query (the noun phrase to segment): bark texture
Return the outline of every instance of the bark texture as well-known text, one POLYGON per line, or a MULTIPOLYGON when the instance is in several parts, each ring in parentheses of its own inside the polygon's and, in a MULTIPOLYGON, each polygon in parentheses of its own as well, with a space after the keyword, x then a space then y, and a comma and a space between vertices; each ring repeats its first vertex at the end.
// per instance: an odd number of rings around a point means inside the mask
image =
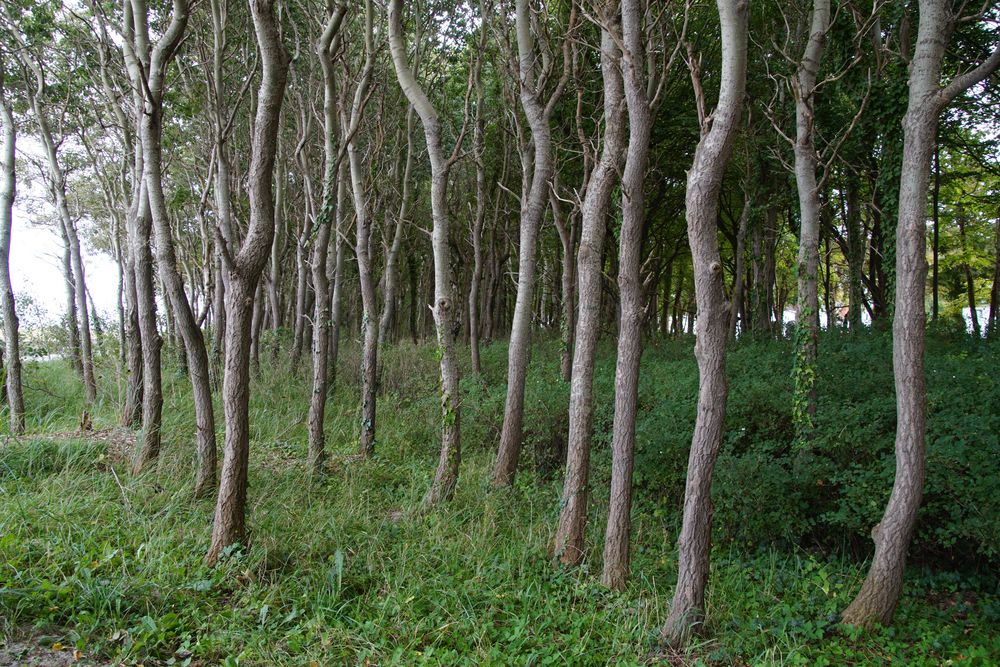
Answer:
POLYGON ((536 266, 536 248, 539 229, 548 204, 549 183, 554 170, 550 120, 553 109, 567 78, 563 77, 547 103, 541 99, 534 72, 537 59, 529 0, 516 0, 516 37, 518 52, 520 101, 530 129, 533 158, 529 188, 522 195, 517 291, 509 344, 507 393, 499 446, 492 478, 493 485, 499 487, 512 485, 516 473, 523 437, 524 390, 527 371, 530 360, 532 312, 536 266))
POLYGON ((15 151, 16 131, 12 110, 4 92, 4 72, 0 65, 0 120, 2 124, 0 139, 0 308, 2 312, 5 344, 2 364, 6 374, 6 394, 9 410, 10 433, 16 435, 23 433, 25 412, 21 374, 21 363, 19 343, 19 323, 16 311, 15 299, 11 283, 9 264, 13 215, 13 206, 16 194, 15 151))
MULTIPOLYGON (((702 132, 688 176, 686 194, 686 219, 693 266, 698 318, 695 350, 699 371, 699 389, 697 415, 689 457, 681 529, 678 545, 678 579, 669 614, 661 633, 662 640, 671 645, 684 646, 703 618, 704 596, 708 576, 711 532, 711 481, 722 438, 728 389, 725 366, 728 308, 723 287, 722 267, 718 244, 717 216, 719 192, 740 119, 746 80, 748 28, 748 6, 746 0, 717 0, 722 34, 722 75, 718 104, 711 118, 703 119, 702 132)), ((696 90, 701 87, 693 68, 696 90)))
POLYGON ((449 228, 450 221, 447 204, 449 170, 458 154, 446 158, 443 150, 441 125, 436 111, 414 76, 407 60, 402 23, 402 0, 389 0, 389 37, 391 56, 401 88, 421 119, 431 165, 432 243, 434 262, 434 304, 432 308, 436 330, 440 362, 442 439, 438 462, 433 481, 423 500, 424 507, 428 509, 452 498, 458 480, 460 460, 460 416, 459 369, 456 357, 455 344, 460 322, 457 317, 457 304, 452 285, 449 228))
POLYGON ((577 262, 579 300, 571 381, 566 467, 558 528, 554 539, 553 554, 564 564, 571 565, 579 563, 583 556, 587 510, 590 450, 593 424, 593 382, 594 362, 601 320, 602 270, 609 204, 624 157, 626 108, 621 67, 621 53, 610 31, 605 29, 602 33, 601 69, 603 78, 605 126, 603 151, 590 177, 582 207, 581 234, 577 262))
POLYGON ((863 627, 891 623, 901 593, 907 552, 921 502, 925 470, 926 389, 924 368, 925 298, 927 266, 926 251, 926 214, 930 168, 940 112, 959 94, 984 79, 1000 65, 1000 47, 977 68, 955 79, 942 89, 940 82, 942 61, 955 20, 945 0, 922 0, 919 4, 919 22, 917 40, 911 61, 907 110, 903 120, 904 139, 896 236, 896 290, 893 326, 893 361, 897 411, 897 425, 895 445, 896 466, 894 484, 881 521, 872 529, 875 551, 868 574, 858 594, 844 612, 843 623, 863 627))
POLYGON ((800 213, 800 228, 797 267, 796 352, 794 380, 793 417, 796 423, 797 438, 808 438, 814 428, 817 406, 815 369, 818 344, 819 322, 818 281, 820 231, 820 202, 816 175, 817 159, 814 144, 814 115, 816 82, 830 19, 830 0, 814 0, 809 36, 792 86, 795 99, 796 121, 796 135, 794 147, 794 166, 800 213))
POLYGON ((645 49, 646 36, 643 27, 643 3, 638 0, 622 0, 623 53, 622 57, 625 97, 629 120, 629 141, 622 181, 623 216, 620 239, 618 284, 621 304, 615 382, 615 409, 612 433, 612 464, 609 509, 603 555, 602 584, 617 590, 624 588, 629 572, 630 520, 639 370, 644 312, 643 289, 640 273, 643 230, 646 215, 644 189, 653 119, 647 88, 645 49))
POLYGON ((223 385, 223 404, 226 427, 224 455, 210 547, 205 560, 214 564, 224 548, 246 540, 245 522, 249 444, 249 379, 251 324, 256 290, 269 254, 275 230, 273 180, 280 114, 287 77, 289 58, 281 40, 272 0, 251 0, 250 5, 261 62, 262 74, 253 129, 253 146, 249 175, 250 218, 247 233, 239 252, 234 256, 227 248, 226 257, 230 286, 226 296, 227 324, 225 351, 225 373, 223 385))

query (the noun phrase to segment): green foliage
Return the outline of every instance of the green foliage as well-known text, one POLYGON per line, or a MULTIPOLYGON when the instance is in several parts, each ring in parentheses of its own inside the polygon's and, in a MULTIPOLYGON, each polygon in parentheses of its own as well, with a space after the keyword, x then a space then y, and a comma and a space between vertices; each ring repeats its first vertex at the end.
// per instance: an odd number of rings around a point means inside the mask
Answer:
MULTIPOLYGON (((559 340, 538 340, 527 383, 525 461, 514 490, 486 491, 503 408, 506 347, 484 346, 482 379, 462 371, 463 470, 455 500, 432 514, 414 513, 432 476, 441 422, 434 345, 386 347, 378 418, 380 447, 373 460, 353 461, 357 387, 349 376, 359 351, 350 345, 343 350, 341 379, 328 407, 330 469, 321 482, 307 482, 305 422, 309 385, 282 365, 263 365, 251 394, 250 539, 227 550, 216 569, 204 565, 214 502, 192 500, 193 418, 187 380, 166 369, 163 455, 154 470, 132 479, 118 450, 99 439, 31 436, 0 446, 0 633, 42 632, 90 655, 131 663, 261 665, 348 664, 640 664, 653 654, 676 571, 674 548, 698 378, 689 340, 659 342, 646 349, 640 388, 633 543, 633 581, 624 593, 610 593, 596 582, 606 505, 614 370, 613 345, 603 341, 597 359, 591 523, 584 566, 570 571, 553 567, 548 556, 561 488, 537 457, 562 428, 569 388, 559 379, 559 340)), ((994 578, 911 568, 895 627, 863 635, 837 627, 836 618, 860 584, 865 567, 847 555, 792 545, 831 545, 868 529, 887 493, 894 422, 888 339, 881 334, 823 338, 818 370, 820 408, 815 445, 806 453, 792 448, 790 345, 787 341, 738 344, 730 355, 731 396, 727 432, 715 486, 717 544, 707 602, 709 640, 699 640, 684 659, 693 664, 991 664, 999 654, 1000 599, 994 578)), ((928 352, 930 404, 928 489, 917 540, 918 555, 942 564, 963 551, 996 556, 996 436, 997 387, 989 365, 996 352, 960 339, 931 339, 928 352)), ((79 386, 69 367, 59 362, 28 367, 32 432, 71 430, 78 415, 79 386)), ((93 407, 97 429, 116 424, 111 401, 93 407)), ((115 395, 115 368, 103 365, 101 394, 115 395)))

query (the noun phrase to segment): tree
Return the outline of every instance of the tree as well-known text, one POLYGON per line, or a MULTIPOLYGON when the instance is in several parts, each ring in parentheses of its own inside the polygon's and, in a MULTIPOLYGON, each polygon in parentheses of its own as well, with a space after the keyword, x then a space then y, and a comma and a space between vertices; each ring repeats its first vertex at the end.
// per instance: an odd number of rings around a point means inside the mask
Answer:
POLYGON ((529 0, 516 0, 515 22, 519 89, 521 105, 530 129, 530 148, 522 149, 522 163, 527 189, 522 193, 518 271, 518 284, 508 352, 508 371, 507 394, 498 452, 492 478, 493 486, 511 486, 516 472, 523 438, 524 388, 530 356, 533 296, 536 268, 536 248, 539 229, 548 204, 550 183, 554 167, 550 124, 553 112, 569 78, 569 64, 568 51, 576 15, 576 3, 571 3, 569 22, 563 48, 563 71, 548 99, 543 99, 544 86, 552 74, 553 60, 550 56, 540 57, 536 48, 535 22, 529 0), (543 63, 536 79, 536 63, 543 63))
POLYGON ((795 179, 799 202, 800 222, 797 280, 795 399, 793 412, 797 419, 800 436, 810 436, 815 421, 817 406, 815 369, 818 343, 819 318, 818 281, 821 206, 816 175, 817 161, 814 143, 815 123, 815 97, 824 44, 830 21, 830 0, 814 0, 808 38, 792 86, 795 104, 796 132, 794 147, 795 179))
POLYGON ((896 393, 897 421, 895 446, 896 466, 894 484, 881 521, 871 530, 876 549, 866 578, 856 597, 841 616, 845 624, 865 627, 891 622, 902 588, 906 556, 921 501, 925 469, 926 390, 924 368, 924 347, 926 275, 926 219, 928 186, 938 121, 942 111, 959 95, 985 79, 1000 66, 1000 45, 979 65, 941 86, 942 63, 949 39, 957 24, 980 18, 953 13, 946 0, 920 0, 917 39, 910 65, 907 108, 903 121, 903 157, 899 183, 898 218, 896 230, 896 288, 893 327, 893 364, 896 393))
MULTIPOLYGON (((217 459, 214 414, 211 392, 208 357, 203 335, 184 288, 183 280, 177 268, 177 258, 163 189, 162 150, 162 135, 164 80, 167 68, 185 34, 190 10, 187 0, 174 0, 171 20, 164 34, 150 48, 148 34, 148 23, 144 18, 136 22, 136 52, 142 68, 143 84, 141 88, 143 100, 140 129, 143 164, 142 174, 155 234, 156 256, 161 282, 174 312, 176 325, 182 337, 193 394, 197 433, 196 451, 198 460, 194 492, 196 496, 205 496, 214 491, 217 459)), ((147 10, 144 0, 132 0, 134 17, 147 10)))
POLYGON ((554 554, 564 565, 578 564, 582 558, 587 517, 589 462, 593 423, 593 384, 594 362, 601 318, 603 254, 607 230, 608 209, 624 156, 626 107, 623 86, 621 54, 612 29, 618 30, 617 10, 610 1, 603 6, 601 33, 601 68, 604 92, 604 131, 602 153, 588 181, 582 208, 581 236, 577 261, 579 299, 571 380, 566 468, 559 521, 553 547, 554 554))
POLYGON ((224 548, 245 539, 245 521, 249 443, 249 374, 251 331, 254 295, 269 254, 275 231, 274 218, 273 178, 280 116, 290 59, 283 45, 274 10, 274 0, 249 0, 262 71, 253 130, 253 139, 248 188, 250 203, 250 218, 246 236, 236 255, 229 246, 223 250, 229 281, 226 302, 225 374, 223 384, 223 404, 226 426, 224 455, 210 547, 206 557, 208 563, 215 563, 224 548))
MULTIPOLYGON (((639 365, 642 349, 642 328, 645 311, 643 300, 644 287, 640 275, 641 256, 646 216, 645 182, 656 99, 652 99, 652 92, 656 90, 656 78, 649 76, 645 45, 652 40, 643 25, 647 12, 642 0, 622 0, 622 65, 625 99, 628 112, 629 139, 622 181, 622 223, 620 239, 618 284, 621 303, 615 382, 615 411, 612 429, 612 465, 610 499, 603 558, 602 583, 614 589, 624 588, 629 566, 630 521, 636 413, 638 398, 639 365)), ((673 56, 662 70, 664 76, 671 70, 673 56)))
POLYGON ((21 362, 19 340, 19 326, 14 295, 11 283, 9 264, 14 203, 16 192, 15 151, 16 129, 12 105, 7 96, 5 85, 5 71, 0 63, 0 115, 2 138, 0 145, 0 307, 2 311, 5 343, 3 349, 6 395, 9 408, 10 432, 16 435, 24 431, 25 412, 21 373, 21 362))
MULTIPOLYGON (((722 267, 718 244, 717 215, 719 191, 740 120, 746 80, 748 6, 746 0, 717 0, 722 38, 722 71, 718 103, 710 118, 699 112, 701 135, 687 180, 686 201, 686 218, 693 264, 698 317, 695 350, 699 372, 698 410, 689 457, 679 546, 678 579, 669 614, 661 634, 663 640, 672 645, 686 645, 692 631, 702 621, 705 587, 708 579, 711 532, 711 480, 722 439, 728 389, 725 366, 728 309, 723 288, 722 267)), ((692 52, 689 61, 699 109, 704 110, 705 104, 697 63, 692 52)))
POLYGON ((330 284, 328 273, 328 252, 332 229, 337 220, 342 199, 337 196, 339 164, 337 156, 338 129, 336 103, 336 81, 333 61, 340 29, 346 13, 346 5, 340 4, 329 12, 326 24, 316 46, 316 53, 321 65, 324 87, 323 113, 324 147, 324 165, 321 207, 317 221, 317 231, 311 258, 313 287, 315 291, 313 340, 312 345, 313 381, 308 419, 309 435, 309 461, 311 470, 315 473, 322 471, 325 455, 324 417, 328 391, 329 336, 331 311, 330 284))
MULTIPOLYGON (((431 166, 431 201, 433 222, 432 241, 434 260, 434 304, 431 309, 434 317, 440 363, 442 443, 434 479, 423 501, 425 507, 430 508, 452 497, 458 479, 460 459, 460 416, 459 370, 456 357, 455 341, 460 323, 456 318, 457 302, 453 292, 449 240, 448 187, 450 170, 458 158, 465 129, 464 125, 451 156, 446 157, 443 148, 441 124, 436 110, 417 81, 407 60, 402 21, 402 0, 389 0, 389 38, 392 60, 401 89, 421 119, 431 166)), ((465 118, 468 119, 468 96, 467 92, 465 118)))

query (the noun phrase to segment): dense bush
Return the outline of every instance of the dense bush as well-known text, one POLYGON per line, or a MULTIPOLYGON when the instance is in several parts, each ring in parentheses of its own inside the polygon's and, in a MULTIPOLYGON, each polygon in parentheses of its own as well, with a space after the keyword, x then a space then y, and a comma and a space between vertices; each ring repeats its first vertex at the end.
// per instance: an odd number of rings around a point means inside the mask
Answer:
MULTIPOLYGON (((846 548, 856 556, 870 550, 870 529, 879 520, 892 485, 894 469, 895 402, 889 334, 875 332, 852 336, 831 333, 820 340, 818 410, 815 434, 807 443, 795 443, 791 415, 791 342, 741 342, 730 352, 728 370, 730 381, 726 434, 713 489, 716 538, 724 542, 846 548)), ((920 557, 961 564, 994 560, 1000 553, 1000 383, 996 373, 997 347, 952 336, 929 338, 927 357, 928 418, 926 487, 913 550, 920 557)), ((671 342, 649 347, 644 357, 637 426, 636 479, 640 501, 679 510, 682 501, 688 449, 695 416, 697 369, 689 343, 671 342)), ((598 444, 609 439, 610 419, 598 421, 598 444)), ((608 368, 601 366, 598 387, 604 387, 605 406, 611 400, 606 386, 608 368)))

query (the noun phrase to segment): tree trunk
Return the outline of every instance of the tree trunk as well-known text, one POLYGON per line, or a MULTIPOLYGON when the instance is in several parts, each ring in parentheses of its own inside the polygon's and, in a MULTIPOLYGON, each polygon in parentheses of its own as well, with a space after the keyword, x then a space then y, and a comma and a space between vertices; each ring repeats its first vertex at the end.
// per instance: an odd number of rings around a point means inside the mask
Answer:
POLYGON ((376 291, 372 271, 371 244, 370 240, 372 222, 366 199, 364 171, 353 130, 360 124, 368 96, 367 92, 371 84, 374 68, 373 10, 372 0, 365 0, 365 61, 360 80, 355 92, 349 120, 347 151, 356 217, 356 242, 355 249, 362 304, 361 415, 359 445, 359 454, 364 457, 373 456, 375 447, 377 386, 378 380, 378 331, 376 291))
POLYGON ((9 262, 13 216, 13 206, 16 194, 15 150, 16 130, 11 106, 6 97, 4 86, 4 71, 0 65, 0 119, 2 123, 2 143, 0 147, 0 307, 2 311, 5 343, 3 359, 6 376, 5 388, 9 411, 10 434, 17 435, 23 433, 25 426, 25 413, 21 373, 21 361, 19 343, 19 325, 10 275, 9 262))
POLYGON ((644 187, 653 117, 647 92, 645 45, 647 39, 643 25, 643 0, 622 0, 622 16, 624 88, 629 120, 629 143, 622 179, 623 216, 620 238, 618 286, 621 304, 615 383, 615 410, 612 435, 612 464, 608 515, 603 556, 602 584, 616 590, 623 590, 628 576, 630 556, 630 519, 639 369, 642 349, 643 289, 640 273, 645 207, 644 187))
MULTIPOLYGON (((745 242, 751 205, 749 195, 746 195, 737 230, 737 240, 735 250, 735 261, 733 287, 730 302, 728 324, 730 340, 735 340, 737 331, 737 323, 740 319, 742 308, 744 292, 745 256, 745 242)), ((740 322, 743 331, 747 329, 745 319, 740 322)))
MULTIPOLYGON (((144 158, 143 173, 155 235, 159 273, 166 297, 172 307, 176 326, 183 341, 193 393, 197 436, 197 466, 194 493, 199 497, 208 495, 215 489, 216 457, 215 427, 207 353, 203 336, 185 292, 182 279, 177 269, 177 263, 164 194, 162 188, 162 103, 164 75, 175 50, 183 37, 189 13, 187 0, 174 0, 173 15, 166 31, 153 48, 148 58, 149 65, 144 78, 146 95, 140 128, 144 158)), ((132 10, 146 10, 143 5, 132 10)))
POLYGON ((555 101, 560 96, 565 77, 550 100, 544 105, 535 86, 534 68, 537 57, 534 41, 529 0, 516 0, 516 23, 521 103, 530 128, 533 153, 533 166, 528 191, 522 194, 518 275, 518 286, 508 352, 508 381, 503 423, 497 457, 492 476, 492 482, 495 487, 510 486, 516 473, 523 436, 524 390, 531 349, 531 319, 536 267, 536 247, 538 233, 548 200, 549 184, 553 171, 553 162, 550 120, 555 101))
POLYGON ((994 235, 995 237, 994 270, 990 295, 990 301, 986 332, 988 338, 993 339, 997 333, 997 329, 1000 324, 998 321, 998 302, 1000 302, 1000 214, 998 214, 996 222, 994 235))
MULTIPOLYGON (((698 410, 689 457, 682 522, 678 552, 678 580, 668 617, 661 634, 663 640, 674 646, 684 646, 703 617, 705 587, 708 579, 711 532, 711 484, 714 465, 721 445, 728 388, 725 367, 727 305, 723 288, 722 268, 718 245, 717 216, 719 191, 739 123, 746 80, 748 7, 745 0, 717 0, 722 36, 722 72, 718 106, 710 118, 703 121, 702 132, 688 176, 686 195, 686 219, 692 256, 698 317, 698 330, 695 349, 699 370, 698 410)), ((699 90, 697 69, 691 72, 699 90)))
POLYGON ((926 396, 924 366, 925 301, 927 264, 926 255, 926 220, 928 185, 938 120, 941 112, 957 95, 985 78, 1000 65, 1000 47, 977 68, 940 87, 941 65, 956 17, 949 13, 950 4, 942 0, 920 0, 918 37, 910 67, 908 103, 903 122, 904 138, 896 237, 896 289, 893 328, 893 361, 897 411, 897 425, 895 445, 896 467, 894 484, 881 521, 872 529, 875 551, 867 576, 859 592, 842 615, 843 623, 863 627, 891 623, 902 588, 906 554, 921 502, 925 469, 926 396))
MULTIPOLYGON (((977 339, 981 338, 982 334, 977 309, 977 302, 974 278, 970 265, 967 261, 963 261, 962 266, 963 275, 965 279, 968 304, 970 312, 970 321, 973 335, 977 339)), ((963 254, 967 254, 968 250, 966 238, 964 212, 960 211, 956 218, 960 236, 960 241, 963 254)))
POLYGON ((431 508, 452 497, 458 480, 460 457, 460 417, 459 370, 455 350, 455 341, 459 323, 455 317, 456 303, 452 286, 447 203, 449 170, 457 154, 446 160, 442 147, 441 126, 436 111, 417 82, 407 61, 402 22, 402 0, 389 0, 389 38, 391 54, 401 89, 422 120, 431 168, 431 199, 433 223, 432 242, 434 257, 434 304, 432 308, 436 327, 440 364, 442 443, 434 479, 423 501, 424 508, 431 508))
POLYGON ((575 229, 563 216, 560 204, 554 185, 550 197, 553 219, 559 235, 562 252, 561 291, 561 303, 562 311, 560 320, 561 352, 560 375, 565 382, 571 382, 573 352, 575 337, 576 296, 574 291, 575 277, 575 229))
MULTIPOLYGON (((582 207, 581 236, 577 261, 579 313, 576 329, 570 395, 566 468, 559 521, 553 545, 553 555, 566 565, 576 565, 582 560, 587 516, 589 465, 593 420, 593 377, 596 348, 600 332, 602 303, 603 257, 607 228, 608 209, 624 156, 626 104, 624 98, 620 49, 609 29, 601 28, 601 69, 603 81, 605 122, 603 152, 589 179, 582 207)), ((613 9, 603 19, 617 26, 618 20, 613 9)))
POLYGON ((862 304, 863 300, 862 281, 865 241, 862 229, 858 197, 859 184, 856 177, 852 175, 847 180, 845 199, 846 207, 847 244, 848 248, 847 256, 848 272, 848 314, 847 319, 849 331, 855 332, 860 329, 862 322, 862 304))
POLYGON ((273 187, 274 169, 280 114, 290 59, 283 46, 274 13, 273 0, 250 0, 250 6, 260 54, 262 75, 254 124, 248 191, 250 206, 250 218, 246 238, 236 256, 226 251, 229 282, 226 305, 228 326, 226 334, 223 403, 226 427, 224 457, 210 547, 205 559, 213 565, 225 547, 246 540, 245 521, 249 443, 249 396, 250 328, 255 292, 268 257, 275 230, 273 187))
POLYGON ((407 142, 405 164, 402 175, 402 182, 400 206, 394 230, 393 238, 386 255, 384 275, 384 285, 383 306, 378 328, 378 344, 382 345, 390 340, 391 329, 395 319, 398 284, 398 271, 399 256, 403 239, 404 226, 409 213, 410 200, 412 196, 411 174, 414 159, 413 132, 415 119, 412 104, 406 113, 406 132, 407 142))
POLYGON ((814 144, 814 115, 816 83, 830 19, 830 0, 814 0, 809 36, 792 85, 796 108, 795 175, 800 212, 800 229, 797 268, 796 349, 794 369, 793 417, 797 439, 803 440, 811 437, 815 424, 817 406, 816 383, 816 366, 819 326, 818 278, 820 234, 820 203, 816 173, 817 159, 814 144))
POLYGON ((328 389, 329 336, 331 313, 330 284, 327 265, 331 231, 338 219, 341 200, 337 196, 338 184, 337 151, 338 135, 334 62, 334 43, 346 12, 346 5, 340 4, 330 15, 316 47, 316 53, 322 67, 324 86, 323 118, 324 122, 324 172, 321 207, 317 220, 317 233, 312 250, 311 263, 312 278, 315 294, 313 320, 312 361, 313 370, 312 391, 308 416, 309 469, 314 474, 322 473, 325 459, 325 443, 324 420, 328 389))

